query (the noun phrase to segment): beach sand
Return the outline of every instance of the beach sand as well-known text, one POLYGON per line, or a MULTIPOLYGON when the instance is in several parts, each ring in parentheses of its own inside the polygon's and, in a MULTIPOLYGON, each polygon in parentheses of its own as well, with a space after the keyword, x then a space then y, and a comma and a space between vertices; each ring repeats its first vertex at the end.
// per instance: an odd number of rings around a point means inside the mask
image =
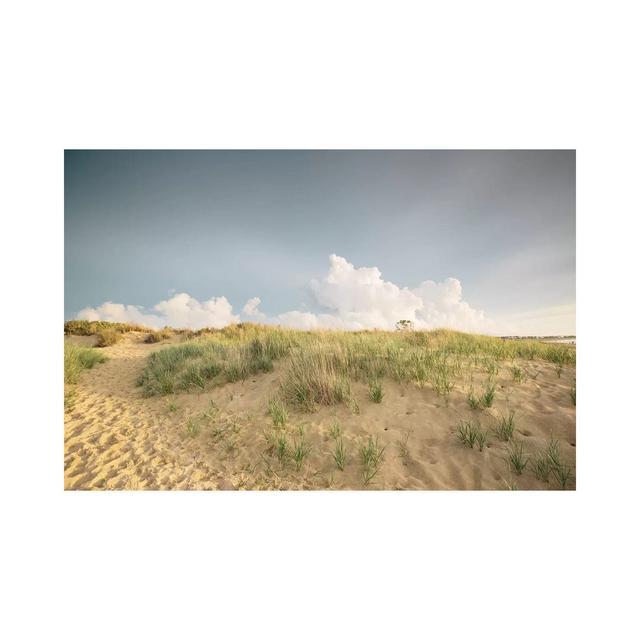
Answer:
MULTIPOLYGON (((471 409, 467 402, 469 370, 458 381, 447 399, 437 395, 430 386, 400 385, 385 378, 383 403, 372 403, 365 383, 352 383, 360 413, 346 406, 323 407, 314 413, 289 412, 287 430, 291 442, 301 426, 312 449, 298 471, 290 460, 283 466, 268 444, 274 427, 266 411, 268 399, 276 393, 285 364, 276 361, 274 371, 200 393, 183 393, 170 396, 145 398, 136 383, 148 355, 170 343, 144 344, 144 334, 127 333, 118 344, 101 350, 109 360, 83 372, 73 392, 71 407, 65 413, 64 444, 64 489, 186 490, 239 489, 476 489, 558 489, 558 482, 538 480, 529 466, 518 476, 507 461, 507 446, 492 433, 499 416, 515 410, 517 436, 528 455, 543 449, 552 436, 558 441, 563 460, 574 471, 566 488, 575 489, 576 411, 570 395, 575 379, 575 369, 566 366, 559 377, 554 364, 540 361, 505 362, 500 364, 494 405, 488 409, 471 409), (364 485, 359 450, 370 434, 386 447, 382 464, 370 484, 364 485), (478 422, 490 432, 487 446, 481 451, 464 447, 455 436, 460 419, 478 422), (337 469, 332 457, 334 443, 329 431, 336 420, 341 426, 347 457, 344 472, 337 469), (510 368, 516 364, 527 374, 521 383, 514 382, 510 368), (401 442, 406 441, 407 456, 401 453, 401 442), (187 432, 191 420, 198 433, 187 432)), ((480 391, 488 375, 479 369, 472 371, 474 388, 480 391)), ((93 339, 73 336, 68 339, 87 345, 93 339)))

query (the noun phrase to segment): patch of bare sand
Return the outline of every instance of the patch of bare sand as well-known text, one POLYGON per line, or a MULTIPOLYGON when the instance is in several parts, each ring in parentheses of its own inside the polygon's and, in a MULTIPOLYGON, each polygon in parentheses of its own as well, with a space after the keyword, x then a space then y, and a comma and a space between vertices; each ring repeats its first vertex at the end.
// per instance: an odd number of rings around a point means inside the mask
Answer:
MULTIPOLYGON (((511 363, 502 363, 496 381, 496 397, 492 408, 473 411, 467 404, 467 392, 472 385, 479 393, 488 377, 478 366, 462 372, 448 398, 439 397, 431 388, 383 381, 385 397, 380 405, 370 401, 366 385, 354 382, 353 389, 360 413, 346 406, 324 407, 311 414, 290 412, 287 429, 290 444, 301 426, 312 449, 298 471, 291 460, 281 463, 269 442, 274 428, 266 413, 267 399, 277 391, 283 364, 277 363, 274 372, 204 392, 162 397, 144 398, 136 382, 148 354, 167 345, 141 343, 142 335, 127 334, 121 342, 103 350, 110 360, 83 373, 77 388, 72 409, 65 414, 65 455, 64 484, 66 489, 504 489, 514 485, 520 489, 550 489, 558 485, 538 480, 528 466, 520 476, 509 468, 506 446, 491 433, 499 416, 516 411, 516 437, 523 441, 525 452, 531 454, 545 447, 551 435, 559 441, 562 458, 575 470, 575 409, 570 396, 576 370, 566 367, 558 378, 555 366, 544 362, 520 362, 527 376, 519 384, 512 379, 511 363), (378 438, 379 444, 386 447, 383 462, 373 480, 365 488, 359 450, 370 434, 378 438), (490 431, 488 444, 484 450, 464 448, 455 436, 459 419, 473 419, 490 431), (347 457, 344 471, 338 471, 332 457, 335 444, 329 432, 335 421, 341 426, 347 457), (405 440, 408 454, 403 456, 399 443, 405 440)), ((568 488, 576 488, 573 477, 568 488)))

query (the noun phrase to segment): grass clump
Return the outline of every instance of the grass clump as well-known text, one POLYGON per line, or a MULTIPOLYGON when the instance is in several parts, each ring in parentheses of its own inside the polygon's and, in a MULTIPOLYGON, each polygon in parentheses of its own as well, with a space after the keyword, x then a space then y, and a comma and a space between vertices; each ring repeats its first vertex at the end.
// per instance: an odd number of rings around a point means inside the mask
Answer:
POLYGON ((186 425, 186 430, 187 434, 191 437, 196 437, 200 432, 200 425, 197 420, 193 418, 189 418, 186 425))
POLYGON ((339 423, 336 420, 331 426, 329 434, 331 438, 335 440, 340 437, 342 431, 339 423))
POLYGON ((565 464, 558 464, 560 465, 555 465, 551 468, 551 472, 553 476, 563 490, 566 488, 572 476, 572 471, 570 466, 565 464))
POLYGON ((83 370, 92 368, 95 364, 105 362, 107 359, 103 354, 93 348, 80 346, 67 341, 64 342, 64 380, 65 384, 73 384, 78 382, 80 374, 83 370))
POLYGON ((162 329, 164 330, 153 331, 148 334, 143 342, 151 344, 157 343, 170 338, 173 336, 173 332, 169 329, 162 329))
POLYGON ((316 405, 331 405, 350 402, 351 390, 349 381, 345 374, 341 372, 340 364, 334 354, 323 350, 313 349, 308 351, 300 351, 291 357, 289 367, 281 384, 281 394, 287 403, 306 411, 312 411, 316 405))
POLYGON ((276 398, 271 398, 268 403, 268 413, 273 421, 273 425, 284 427, 287 421, 288 415, 285 404, 280 399, 276 398))
POLYGON ((276 440, 276 446, 275 446, 278 459, 283 464, 285 463, 289 455, 289 447, 286 436, 286 433, 283 431, 277 435, 276 440))
POLYGON ((118 332, 110 328, 106 328, 96 333, 96 347, 104 347, 111 346, 117 343, 120 338, 121 334, 118 332))
POLYGON ((550 468, 550 462, 545 452, 539 452, 534 455, 531 461, 532 470, 537 479, 546 482, 549 480, 550 468))
POLYGON ((467 402, 470 408, 474 410, 479 408, 481 405, 481 401, 479 397, 475 393, 473 389, 471 389, 468 394, 467 398, 467 402))
POLYGON ((492 406, 495 396, 496 386, 494 383, 490 383, 485 386, 484 392, 481 397, 481 402, 482 406, 488 408, 492 406))
POLYGON ((520 441, 513 441, 508 450, 508 460, 518 475, 521 475, 526 466, 529 461, 524 452, 523 443, 520 441))
POLYGON ((478 445, 480 451, 482 451, 486 445, 488 435, 487 432, 482 430, 479 424, 475 424, 470 421, 461 420, 458 424, 456 435, 458 439, 463 445, 473 449, 476 444, 478 445))
POLYGON ((519 383, 523 382, 524 378, 524 373, 523 369, 517 366, 513 366, 511 369, 512 375, 513 380, 518 383, 519 383))
POLYGON ((143 393, 148 396, 169 394, 178 391, 203 390, 210 384, 221 384, 243 380, 256 373, 270 371, 273 367, 273 363, 266 355, 256 353, 251 344, 229 345, 211 339, 203 338, 168 347, 155 352, 148 357, 146 366, 137 382, 143 388, 143 393))
POLYGON ((335 438, 335 448, 332 454, 332 456, 337 468, 341 471, 343 471, 345 466, 346 460, 346 450, 344 445, 343 438, 340 436, 335 438))
POLYGON ((291 457, 295 464, 296 470, 299 471, 305 459, 310 452, 311 448, 310 444, 306 441, 302 427, 299 431, 299 436, 294 436, 293 443, 293 447, 291 451, 291 457))
POLYGON ((408 464, 410 456, 408 448, 408 441, 410 436, 412 432, 412 429, 408 429, 405 435, 402 439, 397 441, 398 449, 404 466, 408 464))
POLYGON ((576 406, 576 386, 575 381, 571 389, 570 390, 570 395, 573 405, 576 406))
POLYGON ((369 383, 369 395, 372 401, 376 403, 381 403, 384 396, 382 386, 379 380, 371 380, 369 383))
POLYGON ((511 410, 507 416, 501 416, 495 431, 498 439, 505 442, 511 440, 513 436, 515 427, 515 413, 511 410))
POLYGON ((378 442, 378 437, 374 438, 369 434, 367 442, 361 446, 360 452, 361 456, 363 484, 368 485, 373 478, 377 473, 383 460, 383 456, 386 446, 380 446, 378 442))
POLYGON ((561 455, 559 441, 552 436, 545 449, 537 453, 533 461, 533 469, 534 473, 538 479, 548 482, 550 476, 554 478, 560 487, 564 490, 567 486, 573 475, 571 467, 563 462, 561 455))

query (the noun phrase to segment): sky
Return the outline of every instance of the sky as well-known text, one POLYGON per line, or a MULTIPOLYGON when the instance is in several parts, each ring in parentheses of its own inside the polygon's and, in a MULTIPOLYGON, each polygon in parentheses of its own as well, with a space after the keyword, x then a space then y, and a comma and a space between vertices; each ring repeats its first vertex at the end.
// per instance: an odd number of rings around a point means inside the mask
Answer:
POLYGON ((220 327, 233 322, 252 321, 308 328, 393 328, 398 320, 410 319, 418 329, 442 327, 500 335, 575 335, 575 151, 65 151, 65 156, 65 317, 139 322, 151 326, 220 327))

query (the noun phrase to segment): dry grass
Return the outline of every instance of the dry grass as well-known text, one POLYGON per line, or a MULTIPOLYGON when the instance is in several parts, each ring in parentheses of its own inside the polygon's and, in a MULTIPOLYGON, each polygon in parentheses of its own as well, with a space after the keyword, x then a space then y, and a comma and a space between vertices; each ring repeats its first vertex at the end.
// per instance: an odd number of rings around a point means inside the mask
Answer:
POLYGON ((100 330, 96 334, 96 347, 104 347, 111 346, 117 343, 120 338, 121 334, 113 329, 108 328, 100 330))

